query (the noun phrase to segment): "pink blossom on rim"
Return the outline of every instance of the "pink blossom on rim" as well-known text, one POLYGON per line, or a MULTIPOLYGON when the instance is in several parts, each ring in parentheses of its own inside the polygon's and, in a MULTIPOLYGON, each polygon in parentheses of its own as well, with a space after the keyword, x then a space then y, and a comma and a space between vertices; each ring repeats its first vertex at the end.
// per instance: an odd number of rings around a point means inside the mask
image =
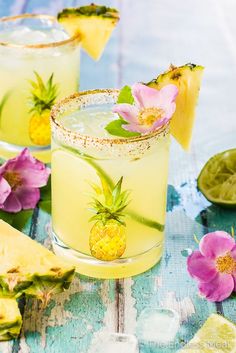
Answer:
POLYGON ((192 277, 198 281, 198 287, 201 294, 210 301, 215 302, 222 301, 230 296, 233 291, 236 291, 236 244, 234 238, 224 231, 216 231, 205 235, 201 240, 199 246, 199 251, 195 251, 188 257, 187 264, 188 271, 192 277))
POLYGON ((159 90, 152 88, 140 83, 135 83, 132 87, 132 94, 136 103, 133 105, 125 103, 114 105, 113 112, 117 113, 128 123, 122 125, 123 129, 133 132, 144 134, 150 133, 160 128, 170 120, 175 111, 176 107, 175 100, 178 93, 178 89, 175 85, 171 84, 165 86, 159 90))
POLYGON ((18 212, 23 209, 29 209, 35 207, 40 198, 40 193, 39 188, 46 185, 50 174, 50 169, 46 167, 43 163, 31 156, 28 149, 26 147, 17 157, 7 160, 0 168, 0 209, 9 212, 18 212))

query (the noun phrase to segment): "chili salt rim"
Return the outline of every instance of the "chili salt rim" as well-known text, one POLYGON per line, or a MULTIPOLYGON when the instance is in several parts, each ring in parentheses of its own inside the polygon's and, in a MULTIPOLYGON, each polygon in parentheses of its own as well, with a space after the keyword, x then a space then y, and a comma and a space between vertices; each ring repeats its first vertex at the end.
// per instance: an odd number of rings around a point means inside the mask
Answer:
MULTIPOLYGON (((60 41, 56 41, 48 43, 26 44, 19 44, 13 43, 9 41, 5 42, 6 41, 0 41, 0 46, 5 47, 23 49, 42 49, 59 47, 73 43, 78 43, 81 41, 81 37, 79 34, 75 34, 75 35, 68 38, 60 41)), ((42 14, 34 14, 27 13, 23 14, 14 16, 8 16, 0 18, 0 23, 8 22, 22 19, 37 19, 48 20, 52 23, 57 23, 57 21, 56 17, 50 15, 42 14)))
POLYGON ((149 134, 126 138, 109 138, 97 137, 70 130, 61 124, 58 117, 69 111, 73 111, 79 108, 88 106, 103 104, 115 104, 120 91, 117 89, 94 89, 75 93, 61 100, 54 105, 51 111, 51 126, 52 134, 56 141, 75 148, 81 148, 86 149, 90 148, 107 153, 110 155, 114 155, 121 157, 124 153, 134 157, 144 154, 153 144, 153 143, 169 134, 169 122, 157 130, 149 134), (111 153, 111 147, 113 147, 113 151, 111 153))

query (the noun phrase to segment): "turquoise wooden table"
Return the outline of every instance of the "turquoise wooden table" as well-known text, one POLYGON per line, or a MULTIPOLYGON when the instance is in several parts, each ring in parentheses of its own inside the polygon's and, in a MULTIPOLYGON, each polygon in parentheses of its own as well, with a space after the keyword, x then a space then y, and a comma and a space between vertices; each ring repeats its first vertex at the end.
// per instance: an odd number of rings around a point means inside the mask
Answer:
MULTIPOLYGON (((139 81, 148 81, 167 68, 170 63, 178 65, 191 61, 206 66, 200 97, 191 153, 185 154, 173 140, 171 155, 167 212, 166 241, 165 252, 161 263, 142 275, 123 280, 99 280, 78 276, 69 291, 55 297, 45 311, 40 311, 36 300, 21 301, 21 308, 24 313, 24 325, 21 337, 18 341, 0 344, 0 353, 54 353, 84 353, 91 352, 91 348, 99 335, 110 332, 137 334, 137 322, 143 309, 161 307, 175 309, 181 316, 181 325, 174 346, 165 349, 140 341, 140 353, 174 352, 192 337, 211 312, 219 312, 236 322, 236 304, 233 298, 218 304, 209 303, 198 295, 196 284, 187 274, 185 250, 196 248, 193 233, 199 238, 210 230, 219 229, 230 231, 232 226, 236 227, 236 211, 224 210, 210 204, 197 192, 195 180, 202 166, 211 155, 226 149, 235 147, 236 115, 235 85, 236 79, 236 30, 235 19, 236 5, 234 0, 190 0, 186 1, 182 0, 129 0, 105 1, 101 3, 118 7, 121 12, 121 22, 114 33, 100 62, 95 63, 82 53, 81 70, 81 89, 104 87, 120 87, 124 84, 139 81)), ((72 6, 83 2, 64 0, 0 0, 0 16, 26 12, 48 13, 53 14, 65 6, 72 6)), ((24 229, 29 236, 49 247, 48 230, 51 217, 35 208, 32 220, 24 229)))

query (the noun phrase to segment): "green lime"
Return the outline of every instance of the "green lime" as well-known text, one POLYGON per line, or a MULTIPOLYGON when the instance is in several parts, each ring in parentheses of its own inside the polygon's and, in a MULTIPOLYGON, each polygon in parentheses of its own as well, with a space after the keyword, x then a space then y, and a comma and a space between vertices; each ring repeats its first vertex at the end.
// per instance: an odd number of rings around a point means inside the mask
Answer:
POLYGON ((212 314, 207 320, 189 343, 182 349, 177 353, 236 353, 236 326, 222 316, 217 314, 212 314))
POLYGON ((231 149, 215 155, 206 163, 199 175, 197 180, 197 184, 198 188, 202 193, 210 202, 226 207, 236 207, 236 149, 231 149))

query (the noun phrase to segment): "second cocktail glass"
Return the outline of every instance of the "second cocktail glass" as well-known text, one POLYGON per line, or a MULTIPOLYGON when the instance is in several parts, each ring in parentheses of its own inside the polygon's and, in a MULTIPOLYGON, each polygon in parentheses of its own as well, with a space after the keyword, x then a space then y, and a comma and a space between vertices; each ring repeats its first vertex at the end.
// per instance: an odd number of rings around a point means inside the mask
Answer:
POLYGON ((25 14, 20 16, 8 17, 0 19, 0 69, 1 75, 0 98, 0 156, 6 158, 14 156, 26 146, 36 157, 46 162, 50 161, 50 123, 49 119, 51 106, 59 99, 77 90, 79 74, 79 37, 75 36, 70 38, 57 23, 56 18, 46 15, 25 14))
POLYGON ((118 278, 131 276, 145 271, 154 265, 160 260, 163 250, 169 151, 170 136, 169 131, 169 123, 151 134, 129 138, 119 138, 109 135, 103 127, 115 118, 112 109, 119 95, 119 90, 95 90, 76 94, 60 102, 52 111, 52 206, 53 228, 53 244, 55 252, 73 262, 81 274, 102 278, 118 278))

